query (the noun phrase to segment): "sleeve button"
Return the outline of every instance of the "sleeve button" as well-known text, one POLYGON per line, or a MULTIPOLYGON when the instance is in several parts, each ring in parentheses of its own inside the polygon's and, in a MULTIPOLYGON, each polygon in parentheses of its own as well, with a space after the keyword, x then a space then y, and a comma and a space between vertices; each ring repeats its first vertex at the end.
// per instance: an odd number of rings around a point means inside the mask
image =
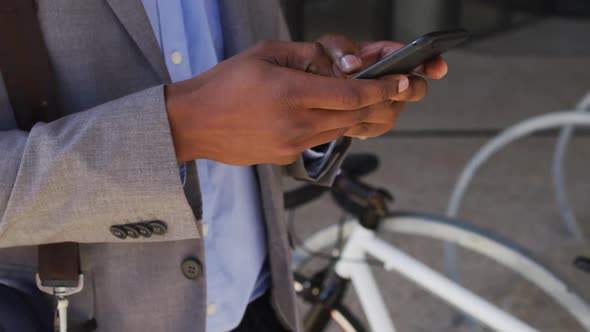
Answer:
POLYGON ((152 233, 151 229, 145 225, 141 224, 134 224, 135 227, 141 236, 147 238, 151 237, 152 233))
POLYGON ((127 234, 126 233, 121 227, 122 226, 118 226, 112 225, 109 230, 111 233, 111 234, 120 239, 125 239, 127 238, 127 234))
POLYGON ((164 235, 167 231, 167 227, 165 223, 161 221, 157 220, 156 221, 152 221, 147 224, 147 227, 151 230, 153 234, 160 235, 164 235))
POLYGON ((138 230, 135 226, 129 225, 125 225, 121 226, 124 230, 127 236, 134 239, 139 238, 140 234, 138 230))

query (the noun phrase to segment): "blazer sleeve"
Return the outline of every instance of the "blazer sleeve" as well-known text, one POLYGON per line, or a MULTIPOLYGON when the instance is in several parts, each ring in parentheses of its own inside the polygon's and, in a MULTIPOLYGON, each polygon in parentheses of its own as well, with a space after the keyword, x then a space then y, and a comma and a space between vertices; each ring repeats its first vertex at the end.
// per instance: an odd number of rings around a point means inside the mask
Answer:
MULTIPOLYGON (((137 241, 176 240, 199 237, 195 218, 185 196, 179 175, 165 106, 163 86, 157 86, 48 123, 39 123, 29 132, 16 130, 0 131, 0 238, 0 247, 6 247, 68 241, 83 242, 113 242, 122 241, 109 234, 111 225, 157 220, 164 221, 168 226, 167 234, 137 241)), ((125 242, 136 241, 129 238, 125 242)))

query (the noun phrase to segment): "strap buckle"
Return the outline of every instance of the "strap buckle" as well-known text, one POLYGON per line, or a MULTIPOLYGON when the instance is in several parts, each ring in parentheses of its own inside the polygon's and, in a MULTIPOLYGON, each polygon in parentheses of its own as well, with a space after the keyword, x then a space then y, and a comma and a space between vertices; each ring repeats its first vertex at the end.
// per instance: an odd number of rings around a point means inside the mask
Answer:
POLYGON ((44 286, 39 274, 38 272, 36 275, 36 284, 39 290, 45 293, 55 296, 57 299, 57 304, 54 316, 54 331, 67 332, 68 326, 68 315, 67 313, 69 302, 66 296, 75 294, 81 291, 84 285, 84 276, 80 272, 77 285, 73 286, 68 286, 64 284, 51 286, 44 286))
POLYGON ((75 294, 79 292, 83 289, 84 285, 84 274, 79 274, 78 282, 76 286, 44 286, 38 272, 36 275, 36 284, 39 290, 45 293, 58 297, 63 297, 75 294))

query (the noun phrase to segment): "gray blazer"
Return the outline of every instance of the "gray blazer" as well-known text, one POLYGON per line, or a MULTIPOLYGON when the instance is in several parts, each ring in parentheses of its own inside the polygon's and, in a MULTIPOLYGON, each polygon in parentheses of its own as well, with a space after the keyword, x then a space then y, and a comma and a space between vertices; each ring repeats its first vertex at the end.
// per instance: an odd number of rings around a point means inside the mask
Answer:
MULTIPOLYGON (((0 254, 0 278, 16 278, 32 281, 36 270, 36 244, 75 241, 81 243, 81 262, 86 284, 83 291, 70 299, 70 316, 80 319, 96 318, 100 331, 205 331, 206 311, 206 281, 204 277, 189 279, 184 276, 180 263, 190 257, 205 265, 200 228, 200 195, 198 191, 184 193, 180 180, 164 104, 163 84, 170 80, 165 64, 140 0, 38 0, 41 25, 58 81, 63 118, 48 124, 38 124, 29 133, 17 130, 3 82, 0 76, 0 254), (159 219, 169 225, 166 234, 149 238, 119 240, 108 231, 112 225, 140 222, 159 219)), ((298 329, 290 266, 290 255, 283 215, 281 177, 285 174, 324 184, 330 184, 350 141, 345 139, 336 149, 325 171, 316 180, 307 177, 301 158, 295 164, 282 168, 270 165, 256 166, 262 199, 272 275, 272 303, 280 320, 292 330, 298 329)), ((261 39, 288 39, 288 33, 280 13, 278 0, 219 0, 227 55, 232 56, 261 39)), ((194 167, 192 179, 198 181, 194 167)))

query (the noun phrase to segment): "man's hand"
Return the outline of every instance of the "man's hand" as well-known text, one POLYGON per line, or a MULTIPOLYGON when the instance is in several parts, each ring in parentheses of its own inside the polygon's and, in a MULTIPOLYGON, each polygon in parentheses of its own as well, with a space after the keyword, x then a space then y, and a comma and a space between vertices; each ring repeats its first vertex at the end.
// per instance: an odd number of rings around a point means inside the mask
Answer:
POLYGON ((296 160, 298 154, 307 149, 337 139, 353 128, 363 128, 365 123, 372 124, 392 121, 392 111, 379 105, 391 105, 391 100, 421 97, 425 88, 409 89, 408 78, 403 75, 391 75, 377 80, 352 80, 337 78, 331 58, 319 43, 262 42, 250 49, 219 64, 210 70, 192 79, 168 85, 165 89, 168 115, 178 162, 203 158, 234 165, 250 165, 262 163, 289 164, 296 160))
MULTIPOLYGON (((377 62, 386 56, 403 46, 403 44, 390 41, 382 41, 370 43, 356 43, 344 36, 331 34, 325 34, 318 41, 323 45, 333 62, 333 72, 340 77, 347 77, 377 62)), ((428 86, 425 79, 416 75, 409 75, 410 88, 388 100, 366 106, 365 110, 373 115, 367 118, 367 120, 350 128, 345 134, 346 136, 362 138, 378 136, 392 129, 399 115, 403 109, 406 101, 418 101, 425 96, 428 86)), ((440 56, 415 69, 416 73, 435 79, 441 79, 447 72, 447 64, 440 56)), ((391 75, 396 77, 399 75, 391 75)))

